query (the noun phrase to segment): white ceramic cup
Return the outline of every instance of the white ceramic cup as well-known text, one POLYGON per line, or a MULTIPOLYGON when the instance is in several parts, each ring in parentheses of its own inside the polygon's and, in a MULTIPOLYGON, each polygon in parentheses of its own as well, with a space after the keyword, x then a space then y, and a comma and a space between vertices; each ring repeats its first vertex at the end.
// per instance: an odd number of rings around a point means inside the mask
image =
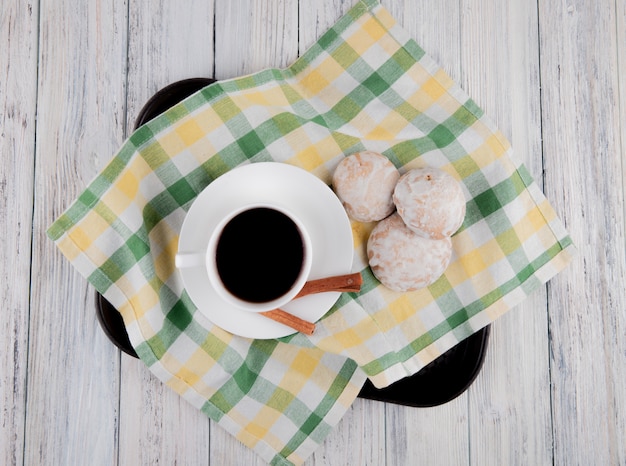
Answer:
MULTIPOLYGON (((222 300, 238 308, 251 312, 263 312, 279 308, 292 300, 303 287, 307 280, 311 269, 313 253, 311 240, 303 224, 295 214, 279 204, 264 202, 243 205, 220 220, 209 237, 207 249, 199 251, 184 251, 184 245, 179 245, 179 250, 175 258, 175 264, 177 268, 199 267, 205 267, 210 284, 222 300), (287 291, 272 299, 260 301, 252 301, 241 298, 229 290, 222 279, 218 266, 217 253, 222 234, 229 223, 241 214, 251 210, 260 208, 273 210, 281 213, 290 219, 297 228, 302 245, 302 263, 292 284, 287 291)), ((242 267, 246 267, 246 257, 241 256, 242 267)), ((248 235, 254 236, 254 232, 244 232, 248 235)), ((276 254, 280 254, 279 249, 276 254)))

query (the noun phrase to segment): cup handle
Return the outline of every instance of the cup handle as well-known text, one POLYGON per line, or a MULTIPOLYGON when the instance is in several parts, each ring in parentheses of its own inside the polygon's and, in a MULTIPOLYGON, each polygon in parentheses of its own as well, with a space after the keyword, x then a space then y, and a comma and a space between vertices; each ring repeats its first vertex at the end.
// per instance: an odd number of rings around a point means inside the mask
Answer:
POLYGON ((206 252, 204 251, 195 251, 193 252, 180 252, 176 254, 175 259, 175 266, 178 268, 189 268, 194 267, 205 266, 206 252))

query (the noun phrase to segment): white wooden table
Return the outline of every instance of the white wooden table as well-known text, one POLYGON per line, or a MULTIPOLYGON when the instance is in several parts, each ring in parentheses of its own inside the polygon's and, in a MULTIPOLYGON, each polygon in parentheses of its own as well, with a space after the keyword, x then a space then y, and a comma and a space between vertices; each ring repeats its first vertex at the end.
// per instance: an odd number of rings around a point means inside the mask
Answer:
MULTIPOLYGON (((197 76, 226 78, 289 64, 352 5, 355 0, 128 0, 39 0, 3 0, 0 9, 0 312, 0 464, 53 465, 259 465, 261 460, 154 378, 141 362, 120 353, 103 334, 94 314, 94 292, 45 237, 45 229, 83 189, 125 139, 141 106, 156 90, 176 80, 197 76)), ((573 264, 533 297, 494 323, 485 367, 469 390, 454 401, 434 409, 415 409, 358 399, 334 432, 306 465, 547 465, 626 465, 626 257, 625 253, 626 103, 626 0, 382 0, 402 25, 497 122, 563 219, 580 252, 573 264)))

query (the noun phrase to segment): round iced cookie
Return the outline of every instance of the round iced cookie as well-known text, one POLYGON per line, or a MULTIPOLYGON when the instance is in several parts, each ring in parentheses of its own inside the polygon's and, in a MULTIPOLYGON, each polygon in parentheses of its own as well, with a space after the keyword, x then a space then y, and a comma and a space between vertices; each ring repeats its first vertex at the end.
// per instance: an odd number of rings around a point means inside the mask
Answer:
POLYGON ((402 175, 394 190, 393 199, 398 212, 408 227, 418 235, 433 239, 441 239, 450 236, 456 232, 463 222, 466 210, 465 198, 459 182, 453 177, 444 171, 431 167, 413 169, 402 175))
POLYGON ((397 212, 377 224, 370 235, 367 245, 367 252, 369 264, 373 273, 383 285, 395 291, 414 291, 425 287, 433 283, 444 273, 450 262, 452 251, 452 246, 450 238, 436 240, 425 238, 416 234, 407 227, 397 212))
POLYGON ((332 182, 334 190, 350 217, 357 221, 368 222, 380 220, 390 215, 395 209, 392 197, 393 191, 400 176, 399 172, 388 158, 378 153, 370 151, 363 151, 348 156, 341 161, 333 173, 332 182))

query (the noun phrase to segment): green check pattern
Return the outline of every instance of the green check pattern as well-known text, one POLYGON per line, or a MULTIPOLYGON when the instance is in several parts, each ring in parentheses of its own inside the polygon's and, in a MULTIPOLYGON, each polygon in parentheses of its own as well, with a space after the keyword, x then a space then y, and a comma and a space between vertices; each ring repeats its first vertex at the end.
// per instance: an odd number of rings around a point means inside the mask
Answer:
POLYGON ((47 232, 71 263, 122 313, 131 341, 142 361, 162 381, 273 465, 301 464, 322 443, 353 402, 367 377, 380 388, 414 373, 460 341, 494 321, 565 267, 575 251, 562 223, 524 166, 515 159, 507 141, 480 109, 398 25, 384 8, 374 0, 360 1, 287 70, 272 69, 210 85, 133 132, 106 167, 47 232), (467 214, 463 225, 453 238, 454 256, 445 274, 429 288, 409 293, 395 293, 381 285, 369 270, 365 249, 373 224, 352 222, 355 252, 353 270, 362 272, 364 283, 360 293, 345 293, 318 324, 313 337, 298 334, 275 340, 251 340, 233 335, 212 324, 192 303, 173 264, 184 215, 200 192, 216 178, 242 164, 270 161, 301 166, 329 184, 335 167, 345 156, 364 149, 383 153, 403 172, 416 167, 435 166, 459 179, 467 196, 467 214))

